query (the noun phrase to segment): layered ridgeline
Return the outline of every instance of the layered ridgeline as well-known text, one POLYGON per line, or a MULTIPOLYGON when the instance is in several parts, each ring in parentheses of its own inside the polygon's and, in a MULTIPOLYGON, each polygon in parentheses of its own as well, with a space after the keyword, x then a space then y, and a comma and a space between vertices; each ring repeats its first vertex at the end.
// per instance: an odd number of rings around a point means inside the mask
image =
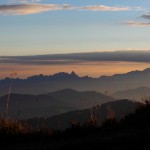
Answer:
MULTIPOLYGON (((75 124, 75 126, 72 126, 64 131, 57 130, 53 130, 49 128, 45 127, 45 125, 41 125, 40 122, 36 124, 36 129, 29 128, 29 127, 19 122, 9 121, 7 120, 5 121, 1 119, 0 122, 1 127, 0 130, 1 135, 0 137, 1 145, 1 149, 11 150, 20 149, 24 149, 22 150, 28 149, 35 150, 40 149, 45 150, 49 149, 56 150, 61 150, 63 149, 68 150, 85 149, 89 150, 93 149, 98 149, 109 150, 107 149, 116 150, 121 150, 119 149, 126 150, 132 149, 141 150, 146 150, 150 148, 150 141, 149 143, 150 137, 150 103, 147 101, 145 106, 144 104, 135 111, 135 113, 124 116, 120 121, 112 120, 107 120, 100 126, 96 126, 95 124, 87 123, 83 125, 81 124, 75 124)), ((131 103, 123 99, 123 103, 121 101, 118 103, 126 104, 131 103)), ((118 102, 113 102, 112 106, 114 111, 114 104, 118 102)), ((132 109, 133 104, 130 104, 130 105, 132 109)))
POLYGON ((138 101, 142 101, 147 99, 147 101, 150 97, 150 88, 148 87, 137 87, 139 88, 125 90, 121 91, 118 91, 112 94, 111 96, 118 99, 123 99, 125 98, 138 101))
MULTIPOLYGON (((53 92, 46 94, 39 95, 19 94, 11 94, 9 98, 9 100, 8 117, 14 119, 25 119, 35 117, 49 117, 70 111, 77 110, 79 110, 92 107, 109 101, 113 101, 114 99, 108 96, 102 94, 98 92, 91 91, 87 91, 81 92, 70 89, 65 89, 59 91, 53 92)), ((5 117, 6 106, 8 95, 7 95, 0 97, 0 113, 2 117, 5 117)))
POLYGON ((99 126, 108 119, 114 119, 118 120, 118 121, 122 119, 128 114, 134 113, 137 108, 143 104, 123 99, 125 100, 120 100, 109 102, 103 103, 102 105, 98 105, 90 108, 88 109, 72 111, 58 115, 57 115, 47 118, 42 117, 38 118, 37 117, 32 119, 27 120, 27 124, 28 124, 34 127, 34 128, 39 127, 47 127, 59 130, 59 129, 62 130, 71 127, 71 125, 75 124, 75 125, 79 124, 82 125, 90 123, 96 123, 97 126, 99 126))
MULTIPOLYGON (((111 76, 102 76, 98 78, 94 78, 86 76, 82 77, 80 77, 74 72, 70 73, 72 74, 61 72, 62 73, 57 73, 53 75, 45 76, 47 75, 37 75, 30 77, 26 79, 13 79, 12 90, 13 93, 26 94, 35 94, 35 95, 47 93, 58 90, 69 88, 81 91, 89 90, 98 91, 109 94, 110 95, 115 92, 122 90, 135 89, 133 88, 144 87, 149 87, 150 85, 150 68, 148 68, 142 71, 135 71, 129 72, 125 74, 118 74, 111 76)), ((1 96, 7 94, 8 92, 9 87, 10 83, 10 78, 0 79, 0 94, 1 96)))

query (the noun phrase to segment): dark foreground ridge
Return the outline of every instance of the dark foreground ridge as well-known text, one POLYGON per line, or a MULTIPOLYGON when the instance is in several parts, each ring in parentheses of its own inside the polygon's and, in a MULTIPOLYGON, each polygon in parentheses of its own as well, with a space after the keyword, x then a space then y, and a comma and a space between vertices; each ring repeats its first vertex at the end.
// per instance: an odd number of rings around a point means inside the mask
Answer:
POLYGON ((79 125, 81 123, 73 122, 67 130, 63 131, 56 131, 49 129, 45 128, 35 129, 36 130, 31 129, 27 126, 17 122, 13 121, 1 120, 0 123, 0 148, 6 150, 27 150, 25 149, 32 150, 67 150, 88 149, 86 150, 96 149, 109 150, 107 149, 116 150, 128 150, 126 149, 146 150, 150 148, 150 103, 146 101, 146 104, 137 109, 135 113, 124 117, 120 122, 116 122, 115 119, 107 120, 103 123, 101 127, 96 127, 96 120, 89 120, 85 125, 79 125))

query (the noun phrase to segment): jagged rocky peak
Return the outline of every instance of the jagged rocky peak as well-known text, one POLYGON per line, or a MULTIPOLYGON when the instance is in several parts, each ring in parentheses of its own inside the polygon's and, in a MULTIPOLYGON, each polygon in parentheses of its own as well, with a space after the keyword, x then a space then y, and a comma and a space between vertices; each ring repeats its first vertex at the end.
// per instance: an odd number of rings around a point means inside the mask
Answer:
POLYGON ((80 77, 74 72, 76 71, 72 71, 71 74, 71 76, 76 77, 80 77))
POLYGON ((73 71, 72 70, 71 75, 75 75, 77 74, 73 71))
POLYGON ((66 78, 64 79, 73 78, 79 78, 79 77, 73 70, 70 74, 65 72, 60 72, 53 75, 53 77, 58 78, 66 78))

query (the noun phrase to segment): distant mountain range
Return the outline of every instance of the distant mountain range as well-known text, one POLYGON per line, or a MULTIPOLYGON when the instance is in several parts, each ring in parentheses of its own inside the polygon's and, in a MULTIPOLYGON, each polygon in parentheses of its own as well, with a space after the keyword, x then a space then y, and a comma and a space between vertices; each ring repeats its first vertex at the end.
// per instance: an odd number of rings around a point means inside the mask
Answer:
MULTIPOLYGON (((45 75, 37 75, 30 77, 26 79, 22 79, 16 78, 18 79, 13 79, 12 89, 12 93, 27 94, 32 94, 37 95, 51 92, 63 89, 69 88, 81 91, 91 90, 94 91, 99 91, 103 93, 107 93, 109 95, 117 91, 131 89, 137 88, 142 86, 146 87, 150 87, 150 68, 148 68, 142 71, 134 71, 123 74, 118 74, 111 76, 102 76, 98 78, 94 78, 86 76, 82 77, 79 77, 75 72, 69 73, 71 74, 62 72, 47 76, 45 75)), ((10 78, 0 79, 0 96, 7 94, 9 89, 10 82, 10 78)))
MULTIPOLYGON (((91 91, 87 91, 81 92, 70 89, 66 89, 58 91, 47 94, 39 95, 19 94, 11 94, 10 96, 8 114, 9 118, 17 119, 21 119, 45 116, 48 117, 55 115, 56 115, 70 111, 83 109, 92 107, 96 105, 99 105, 105 102, 111 101, 115 100, 114 99, 108 96, 102 94, 98 92, 91 91)), ((0 112, 1 116, 5 117, 6 102, 8 95, 7 95, 0 97, 0 112)))
POLYGON ((40 117, 42 118, 35 118, 27 120, 27 123, 34 127, 40 126, 44 126, 56 129, 63 129, 67 128, 71 126, 71 122, 82 123, 80 124, 87 123, 90 119, 94 118, 96 120, 97 124, 98 125, 102 124, 108 117, 109 110, 107 109, 111 109, 111 110, 114 114, 115 119, 118 120, 122 119, 125 116, 130 113, 132 113, 142 104, 135 102, 134 102, 124 99, 125 100, 120 100, 116 101, 108 102, 101 105, 98 105, 94 107, 88 109, 82 110, 78 110, 65 113, 48 118, 40 117))
POLYGON ((112 94, 112 98, 113 97, 117 99, 121 99, 125 98, 138 101, 143 101, 141 100, 145 101, 143 100, 149 100, 150 98, 150 88, 148 87, 138 87, 140 88, 131 89, 123 91, 118 91, 112 94))

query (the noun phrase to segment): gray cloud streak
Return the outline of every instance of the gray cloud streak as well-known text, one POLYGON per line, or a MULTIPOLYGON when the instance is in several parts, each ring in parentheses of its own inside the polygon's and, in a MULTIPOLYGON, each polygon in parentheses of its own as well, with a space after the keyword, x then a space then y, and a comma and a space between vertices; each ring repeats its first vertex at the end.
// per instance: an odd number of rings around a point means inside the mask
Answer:
POLYGON ((141 16, 142 18, 146 19, 150 19, 150 12, 147 13, 141 16))
POLYGON ((63 65, 76 64, 80 64, 84 62, 92 62, 111 61, 117 61, 136 62, 150 62, 150 51, 144 51, 140 50, 142 51, 122 51, 104 52, 87 53, 83 53, 65 54, 48 55, 30 56, 6 56, 0 57, 0 63, 10 63, 21 64, 40 65, 63 65))

